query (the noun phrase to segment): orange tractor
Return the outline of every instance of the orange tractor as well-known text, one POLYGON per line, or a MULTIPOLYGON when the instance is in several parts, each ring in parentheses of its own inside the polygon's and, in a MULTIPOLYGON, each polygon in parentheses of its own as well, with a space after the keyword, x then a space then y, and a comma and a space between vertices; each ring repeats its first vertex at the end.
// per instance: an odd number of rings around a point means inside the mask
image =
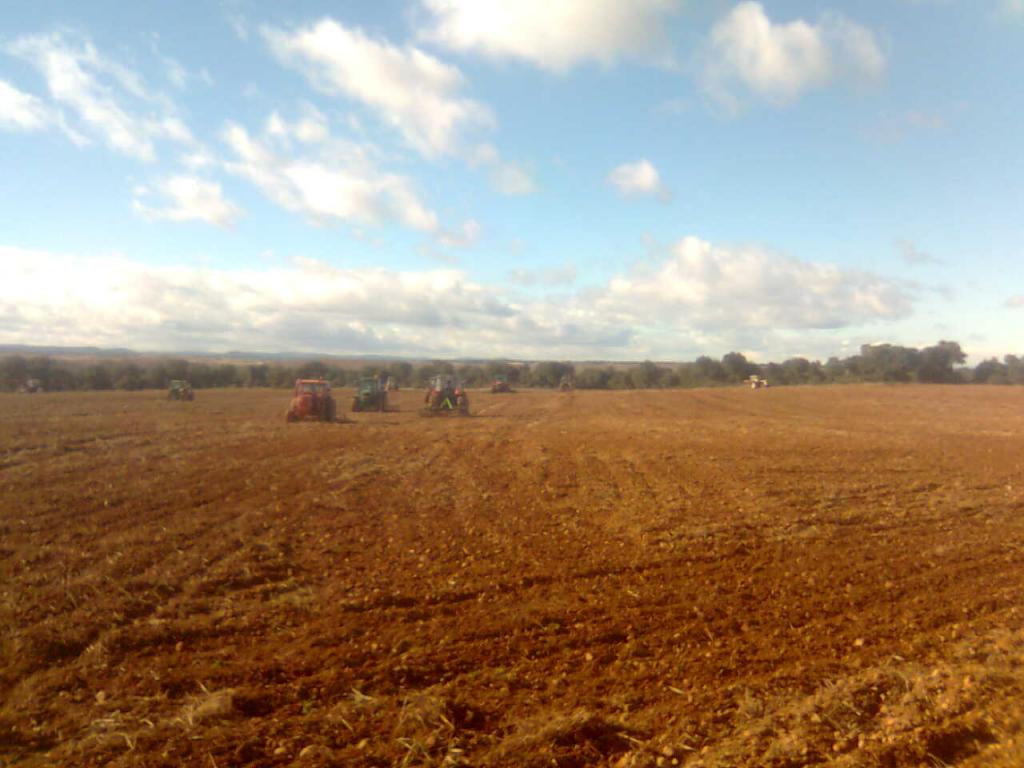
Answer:
POLYGON ((427 416, 440 415, 469 415, 469 401, 467 393, 457 378, 450 374, 442 374, 432 377, 429 388, 425 397, 425 408, 422 414, 427 416))
POLYGON ((293 422, 303 420, 315 420, 329 422, 334 422, 336 417, 336 403, 332 395, 329 382, 324 379, 296 379, 292 401, 286 416, 286 422, 293 422))

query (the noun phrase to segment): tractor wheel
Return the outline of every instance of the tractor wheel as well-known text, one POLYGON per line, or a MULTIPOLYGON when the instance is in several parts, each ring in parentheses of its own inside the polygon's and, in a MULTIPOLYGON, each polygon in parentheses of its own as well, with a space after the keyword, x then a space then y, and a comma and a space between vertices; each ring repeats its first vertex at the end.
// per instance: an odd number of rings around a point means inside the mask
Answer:
POLYGON ((336 403, 332 397, 325 402, 322 412, 322 420, 328 422, 332 423, 335 421, 336 413, 336 403))
POLYGON ((459 395, 456 399, 456 407, 460 414, 464 415, 468 415, 469 411, 469 405, 468 396, 464 395, 459 395))
POLYGON ((297 417, 295 413, 291 410, 289 410, 286 415, 286 423, 292 423, 297 421, 297 417))

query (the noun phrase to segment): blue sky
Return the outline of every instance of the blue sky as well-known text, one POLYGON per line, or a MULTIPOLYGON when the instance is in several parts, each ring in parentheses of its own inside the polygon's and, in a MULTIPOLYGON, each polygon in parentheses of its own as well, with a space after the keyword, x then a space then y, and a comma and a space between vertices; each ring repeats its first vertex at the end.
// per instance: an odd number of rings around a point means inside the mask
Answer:
POLYGON ((886 0, 844 3, 654 0, 415 0, 280 3, 233 0, 221 3, 7 2, 0 24, 0 343, 126 346, 144 350, 250 350, 430 356, 680 360, 738 350, 757 360, 853 354, 861 344, 884 341, 917 346, 958 339, 973 359, 1024 351, 1024 130, 1024 3, 1019 0, 886 0))

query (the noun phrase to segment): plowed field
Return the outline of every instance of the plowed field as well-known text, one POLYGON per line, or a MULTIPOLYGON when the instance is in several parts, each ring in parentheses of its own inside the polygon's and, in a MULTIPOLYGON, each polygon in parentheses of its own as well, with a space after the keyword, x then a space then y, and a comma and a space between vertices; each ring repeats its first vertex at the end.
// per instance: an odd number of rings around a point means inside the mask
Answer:
POLYGON ((167 402, 159 392, 0 396, 0 765, 125 766, 804 766, 1024 766, 1024 388, 850 386, 656 392, 472 393, 471 418, 420 418, 420 392, 397 392, 399 412, 353 415, 354 424, 284 424, 288 393, 277 391, 199 391, 194 403, 167 402))

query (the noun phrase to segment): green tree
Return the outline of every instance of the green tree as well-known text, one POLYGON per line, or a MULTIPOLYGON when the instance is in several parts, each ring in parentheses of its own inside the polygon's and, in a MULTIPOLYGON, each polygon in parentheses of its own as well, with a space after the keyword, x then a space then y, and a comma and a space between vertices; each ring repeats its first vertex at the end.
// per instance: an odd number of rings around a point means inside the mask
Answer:
POLYGON ((0 361, 0 385, 4 390, 13 391, 24 384, 29 377, 28 372, 28 364, 25 358, 19 355, 12 355, 0 361))
POLYGON ((564 376, 573 376, 575 372, 574 366, 568 363, 560 362, 546 361, 535 364, 531 370, 531 384, 534 386, 547 387, 558 387, 563 377, 564 376))
POLYGON ((645 360, 635 369, 630 372, 630 376, 634 384, 637 388, 654 388, 660 386, 661 381, 666 371, 658 366, 650 360, 645 360))
POLYGON ((328 371, 327 365, 322 360, 310 360, 299 366, 296 377, 313 379, 318 378, 326 378, 328 371))
POLYGON ((270 370, 268 365, 264 364, 250 364, 247 369, 246 385, 250 387, 268 387, 270 370))
POLYGON ((698 386, 703 386, 712 383, 724 382, 727 377, 725 370, 720 362, 706 355, 697 358, 693 365, 694 377, 698 386))
POLYGON ((129 363, 120 367, 117 371, 114 385, 117 389, 130 390, 139 390, 144 388, 146 383, 145 372, 141 367, 133 363, 129 363))
POLYGON ((921 350, 918 358, 917 379, 922 382, 935 383, 951 383, 961 380, 953 367, 961 365, 966 361, 966 355, 957 342, 942 340, 935 345, 921 350))
POLYGON ((578 372, 575 378, 576 387, 582 389, 607 389, 612 375, 612 370, 608 368, 589 367, 578 372))
POLYGON ((758 369, 756 365, 748 361, 746 357, 741 353, 737 352, 728 352, 722 359, 722 367, 725 373, 726 379, 732 382, 740 382, 745 380, 751 375, 757 373, 758 369))
POLYGON ((113 382, 110 370, 106 365, 91 365, 85 369, 82 380, 83 382, 83 388, 91 390, 110 390, 113 386, 113 382))
POLYGON ((979 363, 974 369, 972 378, 974 382, 978 383, 999 384, 1005 384, 1010 383, 1007 374, 1007 366, 999 362, 996 358, 992 358, 979 363))

